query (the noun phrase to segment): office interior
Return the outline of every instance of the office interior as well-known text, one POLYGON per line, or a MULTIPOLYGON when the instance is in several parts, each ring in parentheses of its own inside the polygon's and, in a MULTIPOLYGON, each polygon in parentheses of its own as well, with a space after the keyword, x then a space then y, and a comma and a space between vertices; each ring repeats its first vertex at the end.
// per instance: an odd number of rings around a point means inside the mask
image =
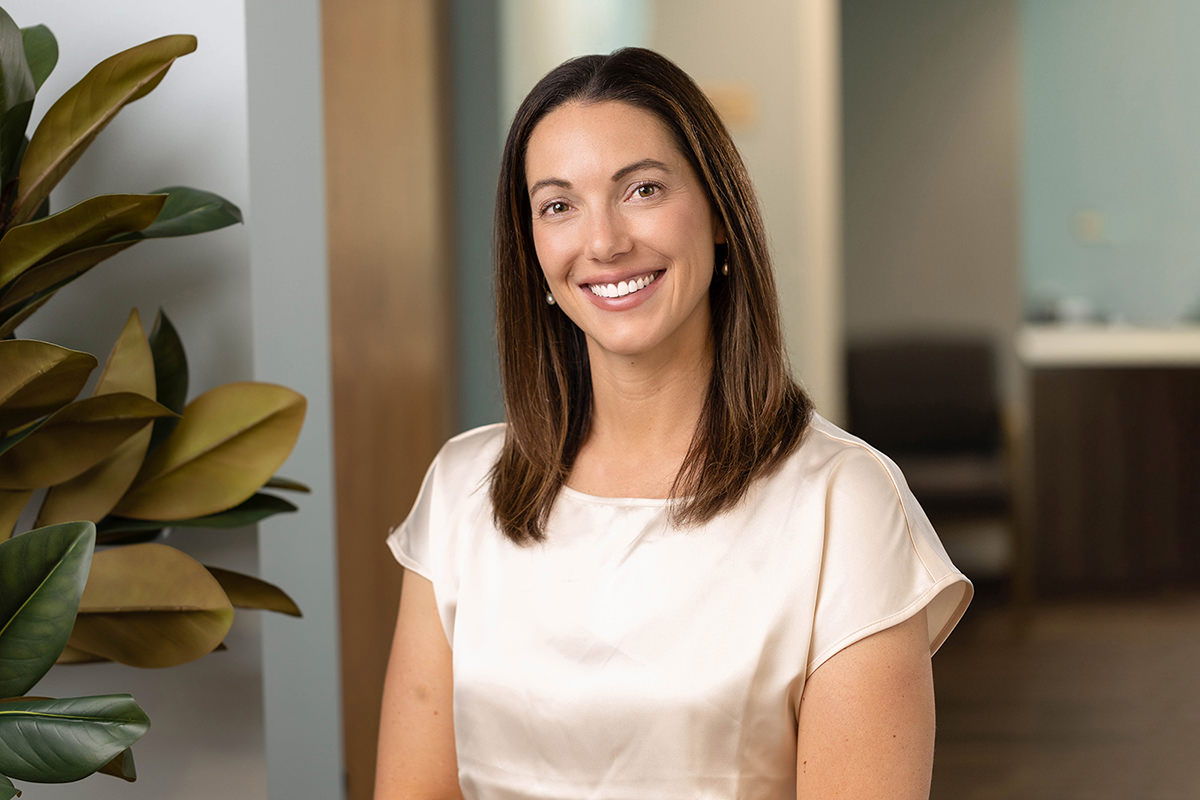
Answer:
POLYGON ((101 58, 164 33, 196 33, 200 49, 174 65, 161 87, 111 123, 51 200, 60 207, 100 191, 139 191, 169 183, 203 185, 243 208, 247 224, 162 248, 151 242, 60 293, 55 309, 18 333, 102 353, 132 308, 168 310, 187 344, 195 388, 248 378, 286 384, 308 396, 308 420, 286 472, 314 488, 297 513, 264 521, 256 533, 172 530, 169 541, 206 562, 257 573, 287 589, 305 612, 302 620, 241 613, 223 651, 171 671, 141 671, 115 664, 56 669, 39 690, 62 696, 117 689, 134 693, 155 723, 137 750, 138 782, 94 776, 83 784, 37 787, 37 797, 370 798, 378 701, 401 579, 383 538, 406 514, 431 456, 455 431, 502 419, 492 329, 490 235, 497 161, 511 111, 539 76, 569 56, 637 44, 662 51, 696 78, 724 116, 759 192, 779 279, 790 362, 823 414, 894 455, 978 593, 974 605, 934 661, 940 707, 933 798, 1183 798, 1200 796, 1200 693, 1191 677, 1200 658, 1200 183, 1200 108, 1193 99, 1200 63, 1187 33, 1200 30, 1200 6, 1183 0, 609 0, 308 0, 172 4, 120 0, 111 14, 84 0, 9 0, 3 7, 23 26, 44 23, 56 33, 62 55, 43 95, 57 96, 101 58))

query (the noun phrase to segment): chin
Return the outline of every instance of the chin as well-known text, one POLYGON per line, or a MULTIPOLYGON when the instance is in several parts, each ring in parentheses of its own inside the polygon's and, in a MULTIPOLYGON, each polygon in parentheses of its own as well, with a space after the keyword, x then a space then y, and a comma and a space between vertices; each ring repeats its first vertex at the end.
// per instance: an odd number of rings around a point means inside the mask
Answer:
POLYGON ((624 358, 635 358, 646 354, 654 346, 644 337, 610 337, 602 339, 589 338, 589 355, 612 356, 624 358))

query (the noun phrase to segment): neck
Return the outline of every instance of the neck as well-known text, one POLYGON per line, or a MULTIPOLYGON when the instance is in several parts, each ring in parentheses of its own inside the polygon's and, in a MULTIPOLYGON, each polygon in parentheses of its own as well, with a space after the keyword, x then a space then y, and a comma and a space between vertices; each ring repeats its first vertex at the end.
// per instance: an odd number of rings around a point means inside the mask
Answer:
POLYGON ((581 491, 610 496, 666 497, 691 443, 705 403, 714 362, 714 345, 709 335, 684 352, 624 358, 612 354, 589 352, 593 395, 589 430, 568 483, 581 491))

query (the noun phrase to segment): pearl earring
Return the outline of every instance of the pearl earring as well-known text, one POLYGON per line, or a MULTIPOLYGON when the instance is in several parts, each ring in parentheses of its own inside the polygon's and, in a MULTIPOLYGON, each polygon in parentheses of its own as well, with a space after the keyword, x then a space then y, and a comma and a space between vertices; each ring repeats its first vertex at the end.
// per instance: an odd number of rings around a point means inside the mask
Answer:
POLYGON ((728 262, 727 261, 723 263, 721 270, 721 274, 724 276, 728 276, 730 271, 728 262))
POLYGON ((546 300, 547 304, 551 306, 556 305, 556 301, 552 293, 548 290, 546 293, 546 300))

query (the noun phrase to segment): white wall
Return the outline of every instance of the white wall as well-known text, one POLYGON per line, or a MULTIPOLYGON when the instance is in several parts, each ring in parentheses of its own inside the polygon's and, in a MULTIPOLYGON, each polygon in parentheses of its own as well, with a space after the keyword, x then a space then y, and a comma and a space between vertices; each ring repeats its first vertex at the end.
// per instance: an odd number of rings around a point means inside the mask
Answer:
MULTIPOLYGON (((194 33, 200 41, 197 52, 177 61, 162 84, 150 95, 126 108, 102 134, 51 197, 56 211, 96 193, 150 191, 165 185, 184 184, 217 191, 245 209, 248 199, 245 37, 242 0, 211 0, 205 3, 166 4, 150 0, 122 0, 120 13, 84 0, 65 1, 9 0, 4 7, 22 27, 44 22, 59 38, 60 64, 40 92, 33 116, 38 120, 51 102, 105 56, 169 33, 194 33)), ((227 640, 229 650, 179 668, 147 672, 114 664, 53 669, 36 692, 59 696, 129 691, 152 717, 153 728, 134 750, 140 779, 132 785, 107 776, 95 776, 80 784, 24 787, 28 796, 43 798, 151 798, 266 797, 260 622, 255 613, 240 613, 227 640)), ((132 306, 139 308, 148 327, 162 305, 179 330, 189 354, 192 395, 219 383, 253 378, 250 315, 250 262, 247 231, 241 226, 190 238, 146 242, 105 263, 64 290, 18 331, 22 337, 42 338, 89 351, 103 359, 132 306)), ((209 563, 257 573, 258 556, 254 530, 174 532, 168 542, 209 563)))
POLYGON ((320 0, 292 0, 287 3, 254 0, 246 4, 248 69, 250 204, 248 211, 252 273, 252 315, 256 378, 290 385, 307 395, 308 412, 303 432, 286 470, 315 489, 304 500, 302 514, 274 517, 259 524, 262 577, 288 588, 306 614, 302 622, 272 614, 264 620, 264 701, 269 798, 280 800, 340 798, 344 792, 335 536, 324 164, 320 0))
POLYGON ((980 332, 991 336, 997 344, 1003 368, 1003 386, 1011 405, 1019 401, 1019 371, 1011 341, 1020 315, 1018 207, 1019 143, 1018 136, 1019 34, 1016 0, 923 0, 898 4, 888 0, 858 0, 843 5, 844 60, 846 325, 849 337, 871 337, 918 332, 980 332))

